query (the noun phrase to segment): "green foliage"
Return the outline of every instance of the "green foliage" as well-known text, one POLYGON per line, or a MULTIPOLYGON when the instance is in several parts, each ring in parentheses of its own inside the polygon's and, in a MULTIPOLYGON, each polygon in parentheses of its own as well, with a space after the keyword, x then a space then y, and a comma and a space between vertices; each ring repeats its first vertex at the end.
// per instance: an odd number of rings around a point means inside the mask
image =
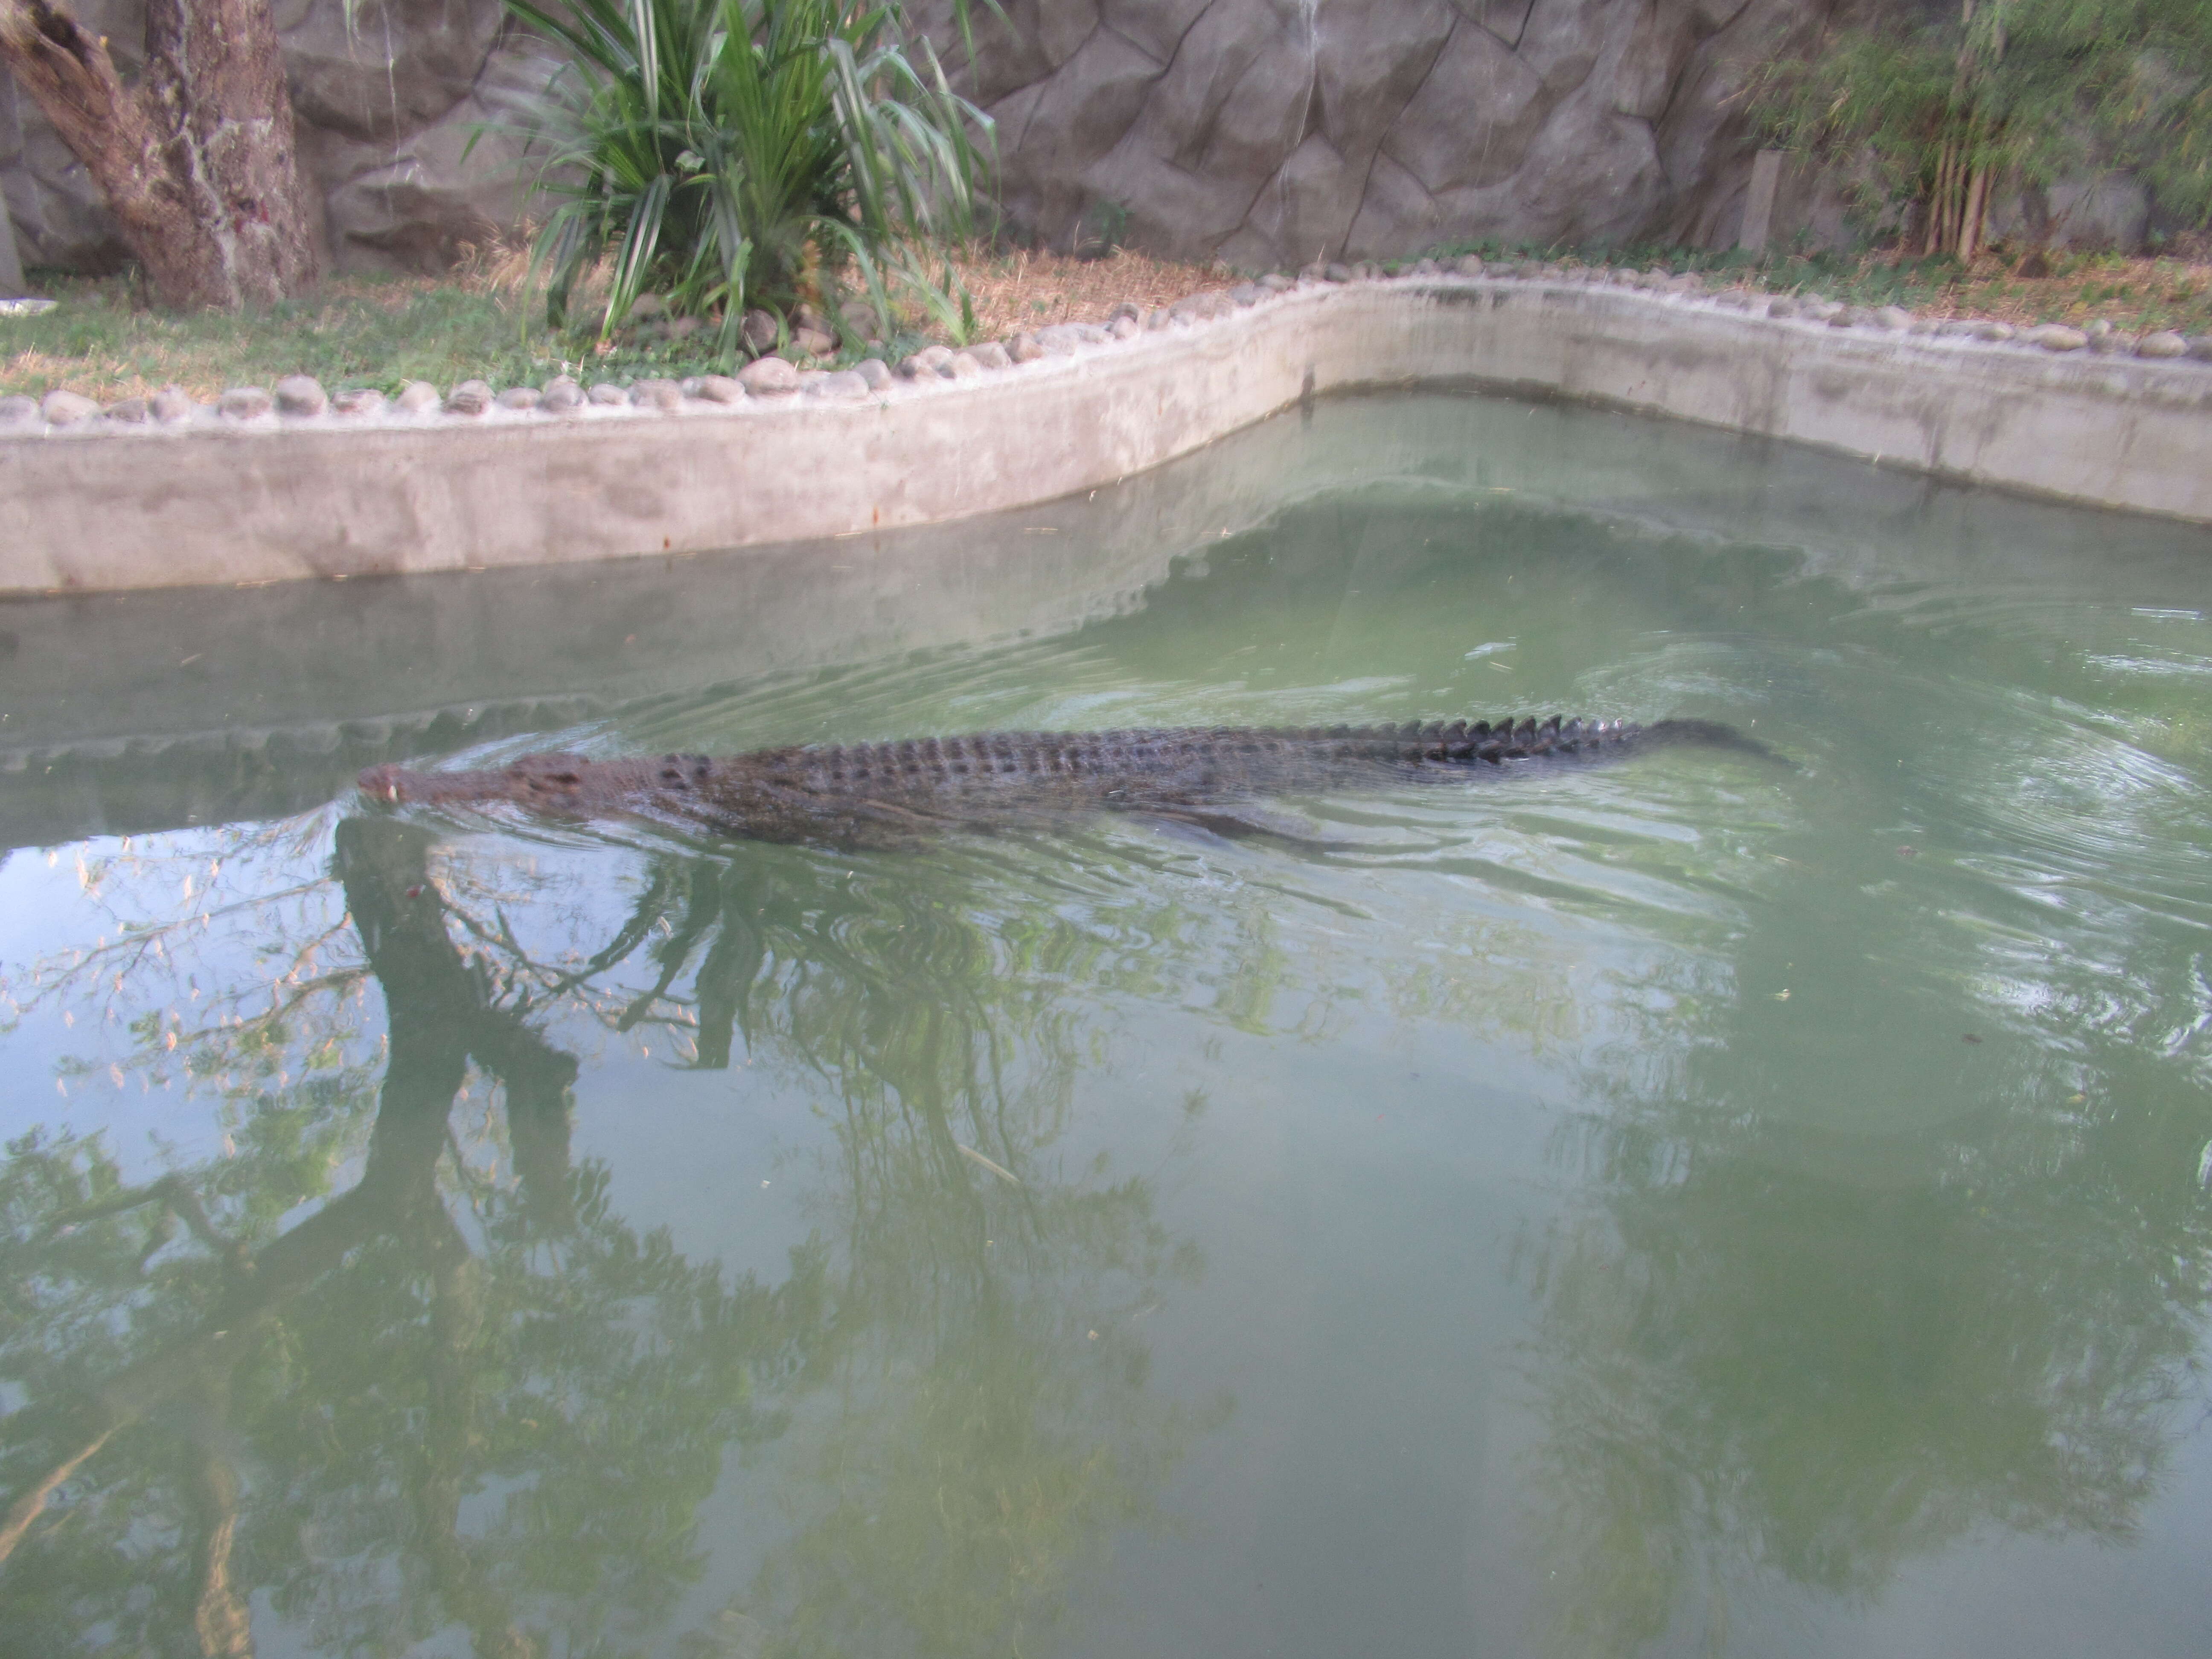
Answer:
POLYGON ((720 352, 734 354, 742 313, 750 303, 787 307, 815 276, 854 270, 889 327, 886 270, 908 277, 912 244, 969 236, 991 121, 952 90, 929 43, 910 31, 899 0, 568 0, 547 10, 532 0, 507 0, 514 14, 560 41, 573 54, 576 73, 556 82, 537 129, 550 148, 537 190, 555 203, 538 247, 548 276, 549 316, 561 325, 580 281, 605 257, 613 263, 602 339, 623 321, 641 294, 659 292, 678 313, 720 317, 720 352))
POLYGON ((2193 222, 2212 219, 2212 3, 2195 0, 1965 0, 1957 10, 1930 11, 1888 0, 1827 35, 1813 58, 1778 60, 1753 90, 1753 118, 1766 137, 1784 147, 1821 156, 1857 154, 1872 159, 1877 191, 1893 200, 1939 197, 1974 177, 2015 176, 2030 184, 2046 183, 2061 172, 2094 166, 2135 168, 2167 210, 2193 222))

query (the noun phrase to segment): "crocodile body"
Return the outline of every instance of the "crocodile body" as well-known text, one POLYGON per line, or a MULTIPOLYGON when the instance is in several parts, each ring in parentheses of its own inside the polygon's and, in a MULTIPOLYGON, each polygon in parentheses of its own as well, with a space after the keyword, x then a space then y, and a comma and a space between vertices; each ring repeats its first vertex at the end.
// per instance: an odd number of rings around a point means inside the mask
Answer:
POLYGON ((1334 728, 1190 728, 1072 732, 1012 732, 841 746, 793 746, 726 757, 683 756, 599 761, 566 754, 529 755, 501 769, 438 774, 379 766, 360 775, 362 793, 379 803, 453 805, 507 802, 557 817, 642 817, 742 838, 849 847, 895 844, 947 827, 983 828, 1119 810, 1223 827, 1256 827, 1233 810, 1258 798, 1465 780, 1528 763, 1593 763, 1664 744, 1698 744, 1772 757, 1762 745, 1717 722, 1667 720, 1649 724, 1554 718, 1334 728))

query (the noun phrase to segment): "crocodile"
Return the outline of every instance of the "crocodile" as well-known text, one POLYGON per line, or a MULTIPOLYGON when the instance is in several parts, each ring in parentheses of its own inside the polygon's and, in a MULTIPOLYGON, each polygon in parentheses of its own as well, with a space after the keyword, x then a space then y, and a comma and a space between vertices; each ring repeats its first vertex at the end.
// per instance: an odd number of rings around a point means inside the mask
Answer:
POLYGON ((1187 823, 1223 834, 1284 833, 1248 809, 1255 798, 1461 780, 1528 763, 1589 763, 1663 745, 1697 744, 1779 761, 1765 745, 1719 722, 1673 718, 1652 721, 1536 718, 1305 728, 1167 728, 1073 732, 1008 732, 847 745, 793 745, 720 758, 692 754, 600 761, 568 753, 528 755, 499 769, 424 773, 383 764, 360 774, 361 792, 378 804, 445 806, 509 802, 541 815, 568 818, 638 817, 723 836, 848 848, 904 844, 945 828, 980 829, 1114 810, 1187 823))

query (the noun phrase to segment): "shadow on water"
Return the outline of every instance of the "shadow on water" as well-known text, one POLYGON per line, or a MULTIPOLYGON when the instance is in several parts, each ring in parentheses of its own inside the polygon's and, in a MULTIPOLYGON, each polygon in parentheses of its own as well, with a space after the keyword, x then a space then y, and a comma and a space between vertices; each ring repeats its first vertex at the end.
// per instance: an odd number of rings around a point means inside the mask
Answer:
POLYGON ((174 1058, 228 1095, 232 1155, 131 1187, 99 1138, 21 1137, 0 1169, 1 1374, 13 1409, 1 1423, 0 1652, 252 1652, 253 1607, 267 1605, 318 1651, 395 1652, 457 1623, 477 1655, 596 1651, 644 1640, 690 1653, 1021 1651, 1116 1528, 1146 1522, 1184 1443, 1208 1419, 1152 1397, 1130 1316, 1199 1264, 1153 1218, 1148 1182, 1061 1171, 1054 1157, 1081 1036, 1037 980, 1008 981, 958 891, 904 890, 881 906, 853 898, 845 870, 769 849, 760 860, 649 853, 635 911, 583 961, 538 963, 418 825, 356 817, 337 825, 333 868, 346 935, 325 930, 324 969, 275 1014, 223 1019, 173 1050, 175 1023, 143 1009, 142 1061, 174 1058), (810 1184, 819 1225, 775 1283, 690 1260, 611 1210, 605 1168, 569 1156, 573 1057, 546 1036, 548 1018, 635 953, 650 973, 599 1010, 617 1030, 658 1018, 696 1030, 692 1066, 727 1066, 732 1044, 819 1079, 836 1132, 810 1184), (671 1630, 703 1568, 696 1516, 738 1457, 788 1435, 798 1420, 807 1444, 758 1501, 792 1522, 738 1600, 671 1630), (356 991, 380 992, 390 1032, 380 1060, 348 1030, 356 991), (504 1103, 490 1146, 462 1144, 472 1073, 504 1103))

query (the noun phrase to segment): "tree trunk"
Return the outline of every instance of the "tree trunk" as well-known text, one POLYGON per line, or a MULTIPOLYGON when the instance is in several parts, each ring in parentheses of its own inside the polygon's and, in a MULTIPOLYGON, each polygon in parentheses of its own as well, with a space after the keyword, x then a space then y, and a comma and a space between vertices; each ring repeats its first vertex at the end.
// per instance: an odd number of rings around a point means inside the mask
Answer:
POLYGON ((52 0, 0 0, 0 56, 91 174, 161 305, 182 310, 270 303, 311 286, 319 271, 312 225, 296 167, 294 121, 269 0, 149 0, 145 26, 146 70, 137 86, 125 87, 102 38, 94 36, 52 0))

